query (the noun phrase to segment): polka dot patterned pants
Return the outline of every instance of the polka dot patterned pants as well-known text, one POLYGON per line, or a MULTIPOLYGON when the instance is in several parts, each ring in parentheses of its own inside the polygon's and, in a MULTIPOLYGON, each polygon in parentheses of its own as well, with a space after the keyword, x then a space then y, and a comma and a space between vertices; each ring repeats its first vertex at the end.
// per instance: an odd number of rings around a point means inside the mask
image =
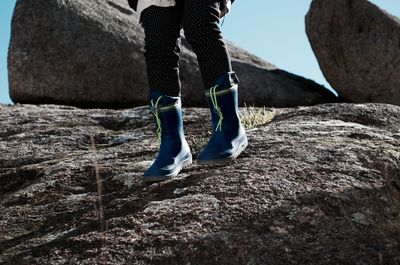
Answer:
POLYGON ((220 0, 176 0, 176 5, 167 7, 156 6, 152 5, 143 10, 141 14, 140 21, 145 33, 145 50, 144 54, 146 62, 148 81, 151 90, 156 90, 166 95, 173 96, 181 96, 181 85, 179 77, 180 41, 180 32, 182 28, 186 39, 191 46, 197 57, 205 89, 209 89, 221 75, 232 70, 229 54, 222 36, 219 25, 220 20, 219 16, 220 0))

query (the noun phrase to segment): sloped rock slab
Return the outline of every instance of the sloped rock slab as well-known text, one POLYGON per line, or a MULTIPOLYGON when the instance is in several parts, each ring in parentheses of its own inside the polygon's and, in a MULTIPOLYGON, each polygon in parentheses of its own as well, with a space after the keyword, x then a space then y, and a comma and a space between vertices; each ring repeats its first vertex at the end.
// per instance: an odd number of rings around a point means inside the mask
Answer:
MULTIPOLYGON (((235 162, 227 166, 205 167, 194 164, 172 179, 158 184, 146 185, 140 182, 141 174, 155 156, 157 151, 153 125, 146 107, 122 110, 83 109, 50 105, 37 106, 29 105, 0 106, 0 264, 151 264, 398 264, 400 256, 400 108, 392 105, 378 104, 327 104, 310 107, 278 109, 274 120, 270 123, 248 131, 249 147, 235 162), (102 180, 102 206, 97 203, 97 177, 102 180), (92 149, 91 136, 95 138, 96 152, 92 149), (100 225, 102 218, 99 212, 104 214, 104 229, 100 225)), ((209 111, 199 108, 184 108, 185 132, 193 153, 197 154, 210 133, 205 127, 205 121, 209 119, 209 111)))

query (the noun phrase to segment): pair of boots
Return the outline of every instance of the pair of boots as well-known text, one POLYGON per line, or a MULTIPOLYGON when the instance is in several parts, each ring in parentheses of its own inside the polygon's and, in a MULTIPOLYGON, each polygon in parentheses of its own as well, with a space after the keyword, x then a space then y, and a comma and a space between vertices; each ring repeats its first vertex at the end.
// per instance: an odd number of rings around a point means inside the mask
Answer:
MULTIPOLYGON (((208 142, 202 151, 198 155, 198 164, 224 164, 236 158, 247 146, 248 142, 244 127, 241 124, 238 109, 238 87, 239 81, 234 71, 231 71, 219 77, 214 86, 206 91, 207 101, 211 111, 213 132, 208 142)), ((184 136, 182 117, 181 102, 180 97, 173 97, 161 94, 160 92, 155 91, 150 93, 150 109, 154 115, 157 132, 157 138, 160 145, 158 156, 152 165, 144 172, 143 179, 144 182, 153 182, 162 181, 177 175, 182 168, 192 163, 192 154, 184 136)))

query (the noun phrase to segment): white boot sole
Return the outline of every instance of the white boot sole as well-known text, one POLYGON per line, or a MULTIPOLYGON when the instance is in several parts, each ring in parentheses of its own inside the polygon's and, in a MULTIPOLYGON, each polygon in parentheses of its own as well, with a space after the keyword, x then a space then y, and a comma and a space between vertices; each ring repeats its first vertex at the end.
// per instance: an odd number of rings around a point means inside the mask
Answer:
POLYGON ((246 136, 246 141, 239 145, 239 146, 235 152, 229 157, 221 159, 209 160, 197 160, 197 164, 202 165, 224 165, 230 162, 235 159, 247 148, 248 144, 248 141, 246 136))
POLYGON ((180 171, 184 168, 186 168, 193 163, 192 156, 189 157, 189 158, 185 160, 179 165, 176 168, 173 172, 167 175, 163 175, 157 176, 158 175, 151 176, 147 176, 141 180, 146 183, 151 182, 158 182, 166 180, 173 177, 177 176, 180 171))

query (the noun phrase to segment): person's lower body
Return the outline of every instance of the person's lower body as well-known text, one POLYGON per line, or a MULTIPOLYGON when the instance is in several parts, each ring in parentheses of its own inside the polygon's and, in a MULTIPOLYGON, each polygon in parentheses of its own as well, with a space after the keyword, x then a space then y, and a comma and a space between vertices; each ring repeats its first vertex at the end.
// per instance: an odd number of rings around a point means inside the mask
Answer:
POLYGON ((145 56, 148 81, 150 90, 157 90, 167 95, 174 96, 180 95, 181 87, 179 76, 180 31, 183 28, 186 39, 191 46, 196 55, 201 72, 205 89, 209 89, 216 81, 220 76, 232 70, 231 62, 226 44, 223 39, 219 25, 220 19, 220 0, 176 0, 176 6, 168 7, 150 6, 143 10, 140 18, 145 34, 145 56))
MULTIPOLYGON (((220 0, 176 0, 177 4, 171 7, 150 6, 143 10, 141 16, 141 21, 145 34, 145 54, 147 75, 150 91, 149 101, 154 103, 160 96, 167 99, 181 96, 181 85, 179 77, 180 30, 183 28, 186 39, 196 54, 212 115, 213 127, 213 135, 209 141, 225 141, 219 145, 220 149, 211 149, 209 143, 201 153, 204 163, 210 162, 227 161, 227 155, 233 160, 247 145, 247 137, 244 144, 245 133, 239 118, 237 104, 237 90, 238 78, 232 70, 231 63, 226 45, 221 34, 219 26, 220 0), (221 91, 225 91, 223 98, 219 95, 221 91), (226 89, 235 86, 236 90, 230 88, 228 94, 226 89), (237 149, 236 142, 240 144, 241 148, 237 149), (218 98, 223 101, 218 104, 218 98), (227 133, 227 129, 234 132, 227 133), (220 128, 219 133, 214 134, 220 128), (222 122, 225 126, 220 126, 222 122), (238 141, 238 137, 243 140, 238 141), (213 93, 209 94, 212 89, 213 93), (230 80, 229 84, 226 80, 230 80)), ((183 161, 176 163, 176 156, 183 151, 178 148, 171 150, 160 147, 160 151, 162 150, 175 158, 174 162, 175 168, 182 168, 183 161)), ((162 131, 161 125, 168 126, 169 123, 158 120, 157 113, 153 112, 157 123, 157 130, 162 131)), ((176 171, 169 163, 170 159, 164 159, 166 163, 159 163, 159 168, 169 167, 176 171)), ((184 133, 175 133, 181 143, 185 147, 184 133)), ((181 113, 177 113, 175 119, 181 121, 181 113)), ((152 168, 146 171, 145 175, 154 169, 154 162, 152 168)), ((164 155, 160 152, 156 160, 164 155)))

